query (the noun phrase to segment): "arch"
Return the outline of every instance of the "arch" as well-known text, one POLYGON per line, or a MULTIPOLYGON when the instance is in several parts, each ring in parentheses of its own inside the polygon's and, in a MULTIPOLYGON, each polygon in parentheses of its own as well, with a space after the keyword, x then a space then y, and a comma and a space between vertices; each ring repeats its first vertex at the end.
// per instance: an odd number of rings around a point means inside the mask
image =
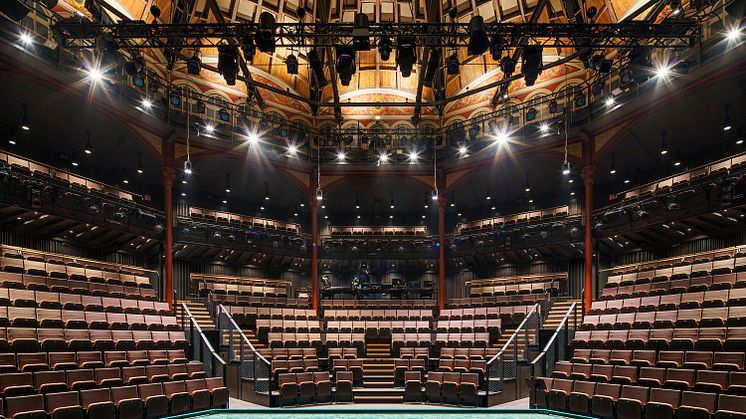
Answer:
POLYGON ((392 178, 423 188, 423 193, 432 190, 433 185, 419 178, 412 177, 412 172, 388 172, 384 173, 378 172, 356 172, 348 176, 340 175, 340 173, 335 173, 335 179, 327 183, 323 182, 323 176, 322 179, 322 183, 325 193, 328 191, 330 192, 359 178, 383 177, 388 178, 392 178))

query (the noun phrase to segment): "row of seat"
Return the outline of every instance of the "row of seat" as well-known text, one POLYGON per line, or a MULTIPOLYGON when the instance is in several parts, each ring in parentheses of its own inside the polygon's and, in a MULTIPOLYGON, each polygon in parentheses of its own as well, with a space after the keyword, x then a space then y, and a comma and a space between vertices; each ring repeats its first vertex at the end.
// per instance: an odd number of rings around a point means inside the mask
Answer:
MULTIPOLYGON (((424 359, 428 361, 430 356, 430 352, 429 348, 425 347, 400 347, 399 350, 399 358, 406 359, 419 358, 424 359)), ((441 356, 442 358, 442 351, 441 356)))
POLYGON ((352 390, 353 386, 352 373, 348 371, 346 372, 340 372, 336 377, 334 388, 328 373, 322 372, 286 373, 280 374, 278 378, 279 390, 279 402, 281 406, 298 405, 330 402, 333 400, 339 402, 352 402, 353 398, 352 390))
POLYGON ((410 371, 420 371, 424 375, 427 371, 427 361, 421 358, 413 358, 409 359, 394 359, 394 385, 398 387, 404 386, 404 380, 405 372, 410 371))
POLYGON ((10 307, 0 306, 0 327, 30 327, 35 328, 39 327, 46 328, 107 329, 156 330, 181 330, 174 315, 150 315, 127 313, 40 308, 30 307, 10 307))
POLYGON ((92 295, 86 295, 67 293, 10 288, 0 288, 0 306, 35 307, 54 309, 122 312, 138 314, 158 314, 162 315, 173 314, 166 302, 135 299, 104 297, 92 295))
POLYGON ((445 347, 440 349, 440 359, 484 359, 488 360, 494 357, 499 352, 499 348, 451 348, 445 347))
POLYGON ((428 309, 437 306, 437 302, 432 299, 409 299, 405 300, 383 299, 323 299, 321 305, 324 310, 333 309, 363 309, 367 308, 374 309, 428 309))
POLYGON ((746 327, 709 327, 707 328, 645 329, 577 331, 571 343, 571 348, 639 349, 674 350, 703 350, 720 351, 724 350, 731 351, 746 350, 746 327))
POLYGON ((323 315, 326 320, 354 321, 391 320, 430 320, 433 316, 433 309, 339 309, 325 309, 323 315))
POLYGON ((717 290, 671 294, 655 296, 622 298, 610 300, 593 301, 588 314, 594 315, 666 310, 693 308, 722 307, 731 303, 738 306, 744 297, 742 289, 733 289, 731 290, 717 290))
POLYGON ((475 347, 484 348, 490 345, 490 333, 436 333, 432 343, 438 348, 447 347, 459 347, 466 348, 475 347))
POLYGON ((356 359, 358 356, 358 348, 328 348, 327 353, 327 358, 331 360, 336 359, 356 359))
POLYGON ((743 370, 746 363, 746 355, 742 352, 698 351, 657 351, 653 350, 597 349, 575 349, 571 358, 572 362, 581 363, 627 365, 645 366, 703 368, 721 370, 743 370))
POLYGON ((0 391, 3 397, 7 397, 74 390, 115 387, 126 385, 134 385, 178 380, 206 378, 201 362, 187 364, 150 365, 144 366, 116 367, 107 367, 65 370, 41 370, 0 374, 0 391))
POLYGON ((559 290, 554 288, 544 293, 523 294, 511 295, 494 295, 474 296, 459 298, 453 298, 448 300, 446 304, 448 309, 471 308, 483 308, 500 306, 532 305, 546 299, 546 293, 558 294, 559 290))
POLYGON ((364 333, 367 331, 379 331, 384 330, 395 333, 415 332, 427 332, 431 330, 429 321, 393 321, 389 320, 383 321, 341 321, 331 320, 327 322, 326 331, 334 333, 364 333))
POLYGON ((467 372, 471 372, 480 374, 484 374, 487 368, 487 360, 451 359, 443 358, 445 359, 439 359, 438 367, 438 371, 448 372, 446 371, 467 372))
POLYGON ((660 419, 732 419, 746 414, 746 397, 724 394, 705 393, 693 391, 681 391, 676 389, 652 388, 630 385, 624 385, 546 378, 538 382, 540 388, 536 391, 535 404, 539 407, 610 419, 640 419, 644 417, 660 419))
POLYGON ((118 285, 132 285, 137 286, 150 287, 150 282, 148 276, 141 274, 136 274, 105 269, 95 266, 84 266, 81 264, 65 264, 57 259, 48 261, 41 258, 28 258, 24 259, 22 255, 16 254, 6 254, 0 258, 0 268, 2 271, 40 276, 48 276, 56 278, 71 279, 75 279, 93 282, 108 283, 118 285))
MULTIPOLYGON (((434 371, 427 374, 427 379, 425 382, 425 397, 428 402, 458 405, 477 406, 479 403, 479 375, 474 373, 446 372, 438 372, 434 371)), ((416 385, 416 380, 410 379, 405 379, 405 394, 407 391, 407 387, 416 385)))
POLYGON ((204 296, 211 294, 228 294, 263 297, 288 297, 288 291, 287 287, 260 286, 250 285, 243 285, 227 283, 203 282, 199 282, 198 285, 197 291, 199 295, 204 296))
POLYGON ((275 297, 242 295, 232 294, 208 294, 208 300, 222 303, 226 305, 239 306, 251 306, 247 308, 306 308, 310 306, 310 300, 306 298, 275 297))
POLYGON ((678 278, 717 275, 734 272, 740 272, 746 270, 746 254, 739 253, 732 257, 727 254, 718 254, 711 260, 706 256, 701 256, 694 260, 685 256, 674 262, 670 261, 655 262, 651 264, 637 266, 610 273, 605 287, 612 287, 636 284, 635 283, 664 281, 678 278))
POLYGON ((228 391, 220 377, 212 378, 117 387, 53 393, 11 397, 4 399, 4 414, 6 418, 21 419, 62 419, 87 417, 101 419, 149 419, 215 408, 226 408, 228 404, 228 391))
POLYGON ((316 312, 312 309, 300 308, 278 308, 266 307, 244 306, 228 305, 224 307, 234 318, 238 323, 238 319, 274 319, 297 320, 317 320, 316 312))
MULTIPOLYGON (((328 345, 332 342, 337 342, 333 339, 330 343, 330 334, 326 334, 326 340, 323 340, 320 333, 268 333, 268 342, 270 347, 274 348, 309 347, 319 347, 325 343, 328 345)), ((364 335, 357 340, 364 342, 364 335)), ((335 345, 339 347, 344 345, 335 345)))
POLYGON ((459 320, 482 319, 499 319, 505 315, 524 314, 524 315, 531 311, 533 304, 529 305, 511 306, 478 307, 474 308, 445 309, 440 311, 438 319, 442 320, 459 320))
POLYGON ((432 337, 430 332, 426 333, 400 333, 392 334, 392 347, 394 350, 398 350, 402 347, 431 347, 432 337))
POLYGON ((729 307, 720 307, 685 309, 663 310, 652 312, 622 313, 616 314, 586 315, 579 329, 584 330, 611 330, 661 328, 686 327, 699 327, 746 326, 746 306, 733 306, 729 307))
POLYGON ((435 328, 436 332, 483 332, 490 331, 499 332, 501 328, 501 319, 482 319, 480 320, 438 320, 435 324, 435 328))
POLYGON ((114 367, 149 365, 176 363, 188 363, 184 350, 160 350, 136 351, 98 351, 22 353, 17 354, 9 353, 0 353, 0 373, 22 371, 30 364, 35 369, 67 370, 81 368, 114 367))
POLYGON ((506 296, 518 294, 543 294, 553 289, 558 290, 560 286, 559 281, 548 281, 544 282, 539 282, 503 285, 475 286, 470 287, 469 292, 469 296, 506 296))
POLYGON ((711 276, 704 276, 691 278, 673 279, 669 281, 659 282, 652 282, 640 284, 604 288, 599 299, 606 300, 660 295, 713 290, 731 290, 739 296, 734 298, 744 298, 746 290, 746 271, 738 274, 726 274, 711 276))
POLYGON ((361 385, 363 381, 363 359, 333 359, 331 365, 331 369, 336 378, 340 372, 350 372, 352 375, 351 379, 355 385, 361 385))
POLYGON ((271 363, 271 369, 273 377, 277 378, 278 374, 287 373, 312 372, 320 371, 318 359, 312 358, 307 359, 279 360, 273 360, 271 363))
POLYGON ((321 323, 317 320, 295 320, 273 319, 256 319, 256 329, 259 333, 272 331, 270 332, 319 332, 321 329, 321 323))
POLYGON ((50 291, 54 292, 104 296, 116 298, 124 298, 141 299, 157 301, 155 290, 149 287, 141 287, 91 282, 83 280, 59 278, 8 272, 0 272, 0 284, 3 288, 37 290, 38 291, 50 291))
POLYGON ((78 329, 11 328, 0 328, 0 352, 78 351, 103 350, 168 349, 187 349, 189 345, 183 331, 149 331, 78 329))
POLYGON ((729 371, 683 368, 646 367, 594 364, 579 364, 557 363, 561 368, 552 374, 552 378, 559 378, 621 384, 634 384, 642 386, 672 388, 686 390, 692 389, 696 391, 720 393, 725 392, 732 394, 746 395, 746 373, 729 371))
MULTIPOLYGON (((317 352, 316 348, 258 348, 256 351, 266 359, 271 361, 276 360, 300 359, 317 358, 317 352)), ((339 347, 339 357, 342 357, 342 349, 339 347)), ((329 353, 329 358, 331 358, 333 354, 329 353)), ((356 356, 356 350, 355 352, 355 358, 356 356)))

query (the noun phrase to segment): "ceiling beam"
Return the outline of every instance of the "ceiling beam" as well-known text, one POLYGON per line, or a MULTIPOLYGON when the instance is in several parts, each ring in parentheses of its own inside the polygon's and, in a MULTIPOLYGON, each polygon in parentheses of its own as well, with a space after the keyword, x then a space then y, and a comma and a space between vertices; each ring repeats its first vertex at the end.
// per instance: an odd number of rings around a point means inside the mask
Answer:
MULTIPOLYGON (((217 22, 221 24, 225 24, 226 20, 221 9, 219 7, 216 0, 207 0, 207 4, 217 22)), ((244 75, 248 81, 253 82, 253 78, 250 72, 245 59, 242 53, 237 51, 238 63, 244 75)), ((264 100, 261 95, 259 90, 252 85, 255 84, 246 82, 247 95, 253 88, 254 97, 260 108, 264 108, 264 100)), ((228 42, 232 45, 236 46, 236 41, 232 39, 228 39, 228 42)))

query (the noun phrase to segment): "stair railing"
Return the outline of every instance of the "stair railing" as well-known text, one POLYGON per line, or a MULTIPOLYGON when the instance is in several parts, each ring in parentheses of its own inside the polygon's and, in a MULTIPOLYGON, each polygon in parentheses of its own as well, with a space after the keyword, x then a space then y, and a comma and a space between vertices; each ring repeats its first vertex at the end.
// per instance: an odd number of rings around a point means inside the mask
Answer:
POLYGON ((218 314, 217 321, 220 343, 228 348, 228 357, 231 362, 239 364, 240 368, 241 386, 246 381, 253 383, 254 392, 263 396, 270 397, 270 392, 272 375, 271 370, 271 362, 258 351, 237 324, 228 310, 222 304, 218 304, 217 308, 218 314))
POLYGON ((529 346, 535 344, 541 324, 541 313, 540 304, 536 303, 526 315, 518 327, 506 342, 500 349, 497 354, 488 360, 486 373, 487 389, 488 394, 494 394, 502 391, 504 381, 508 379, 515 379, 517 375, 519 356, 521 356, 521 361, 525 359, 529 346), (522 342, 524 351, 520 354, 519 346, 522 342))
POLYGON ((557 361, 568 359, 568 350, 569 343, 574 336, 575 327, 581 306, 580 304, 573 302, 565 313, 563 318, 555 330, 553 334, 543 349, 531 363, 531 377, 546 376, 552 372, 557 361))
POLYGON ((190 359, 202 362, 204 368, 208 375, 214 377, 218 376, 225 377, 226 373, 227 364, 214 349, 204 334, 201 328, 185 303, 181 303, 181 315, 185 336, 190 345, 189 352, 190 359))

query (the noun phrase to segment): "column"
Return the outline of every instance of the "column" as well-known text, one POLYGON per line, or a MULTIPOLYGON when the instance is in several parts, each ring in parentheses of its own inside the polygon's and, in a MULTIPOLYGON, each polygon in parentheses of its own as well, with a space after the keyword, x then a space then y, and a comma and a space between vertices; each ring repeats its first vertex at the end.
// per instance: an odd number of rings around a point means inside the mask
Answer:
POLYGON ((593 297, 593 219, 592 215, 593 209, 593 187, 595 166, 588 164, 582 168, 582 177, 584 182, 585 196, 584 210, 585 229, 584 252, 585 260, 584 268, 585 282, 584 305, 586 313, 590 310, 593 297))
POLYGON ((439 309, 441 310, 445 309, 445 283, 446 279, 445 262, 445 255, 444 251, 445 247, 445 222, 446 198, 443 194, 438 197, 438 223, 439 245, 438 249, 439 259, 438 284, 438 291, 439 309))
POLYGON ((172 252, 173 246, 172 237, 173 215, 172 189, 175 176, 175 170, 171 167, 165 166, 161 168, 164 188, 164 212, 165 216, 164 243, 164 297, 170 308, 173 308, 174 303, 173 298, 173 273, 172 252))
POLYGON ((318 248, 319 244, 318 219, 318 202, 315 197, 310 198, 311 220, 312 246, 311 280, 312 284, 312 307, 318 314, 319 308, 319 288, 318 265, 318 248))

